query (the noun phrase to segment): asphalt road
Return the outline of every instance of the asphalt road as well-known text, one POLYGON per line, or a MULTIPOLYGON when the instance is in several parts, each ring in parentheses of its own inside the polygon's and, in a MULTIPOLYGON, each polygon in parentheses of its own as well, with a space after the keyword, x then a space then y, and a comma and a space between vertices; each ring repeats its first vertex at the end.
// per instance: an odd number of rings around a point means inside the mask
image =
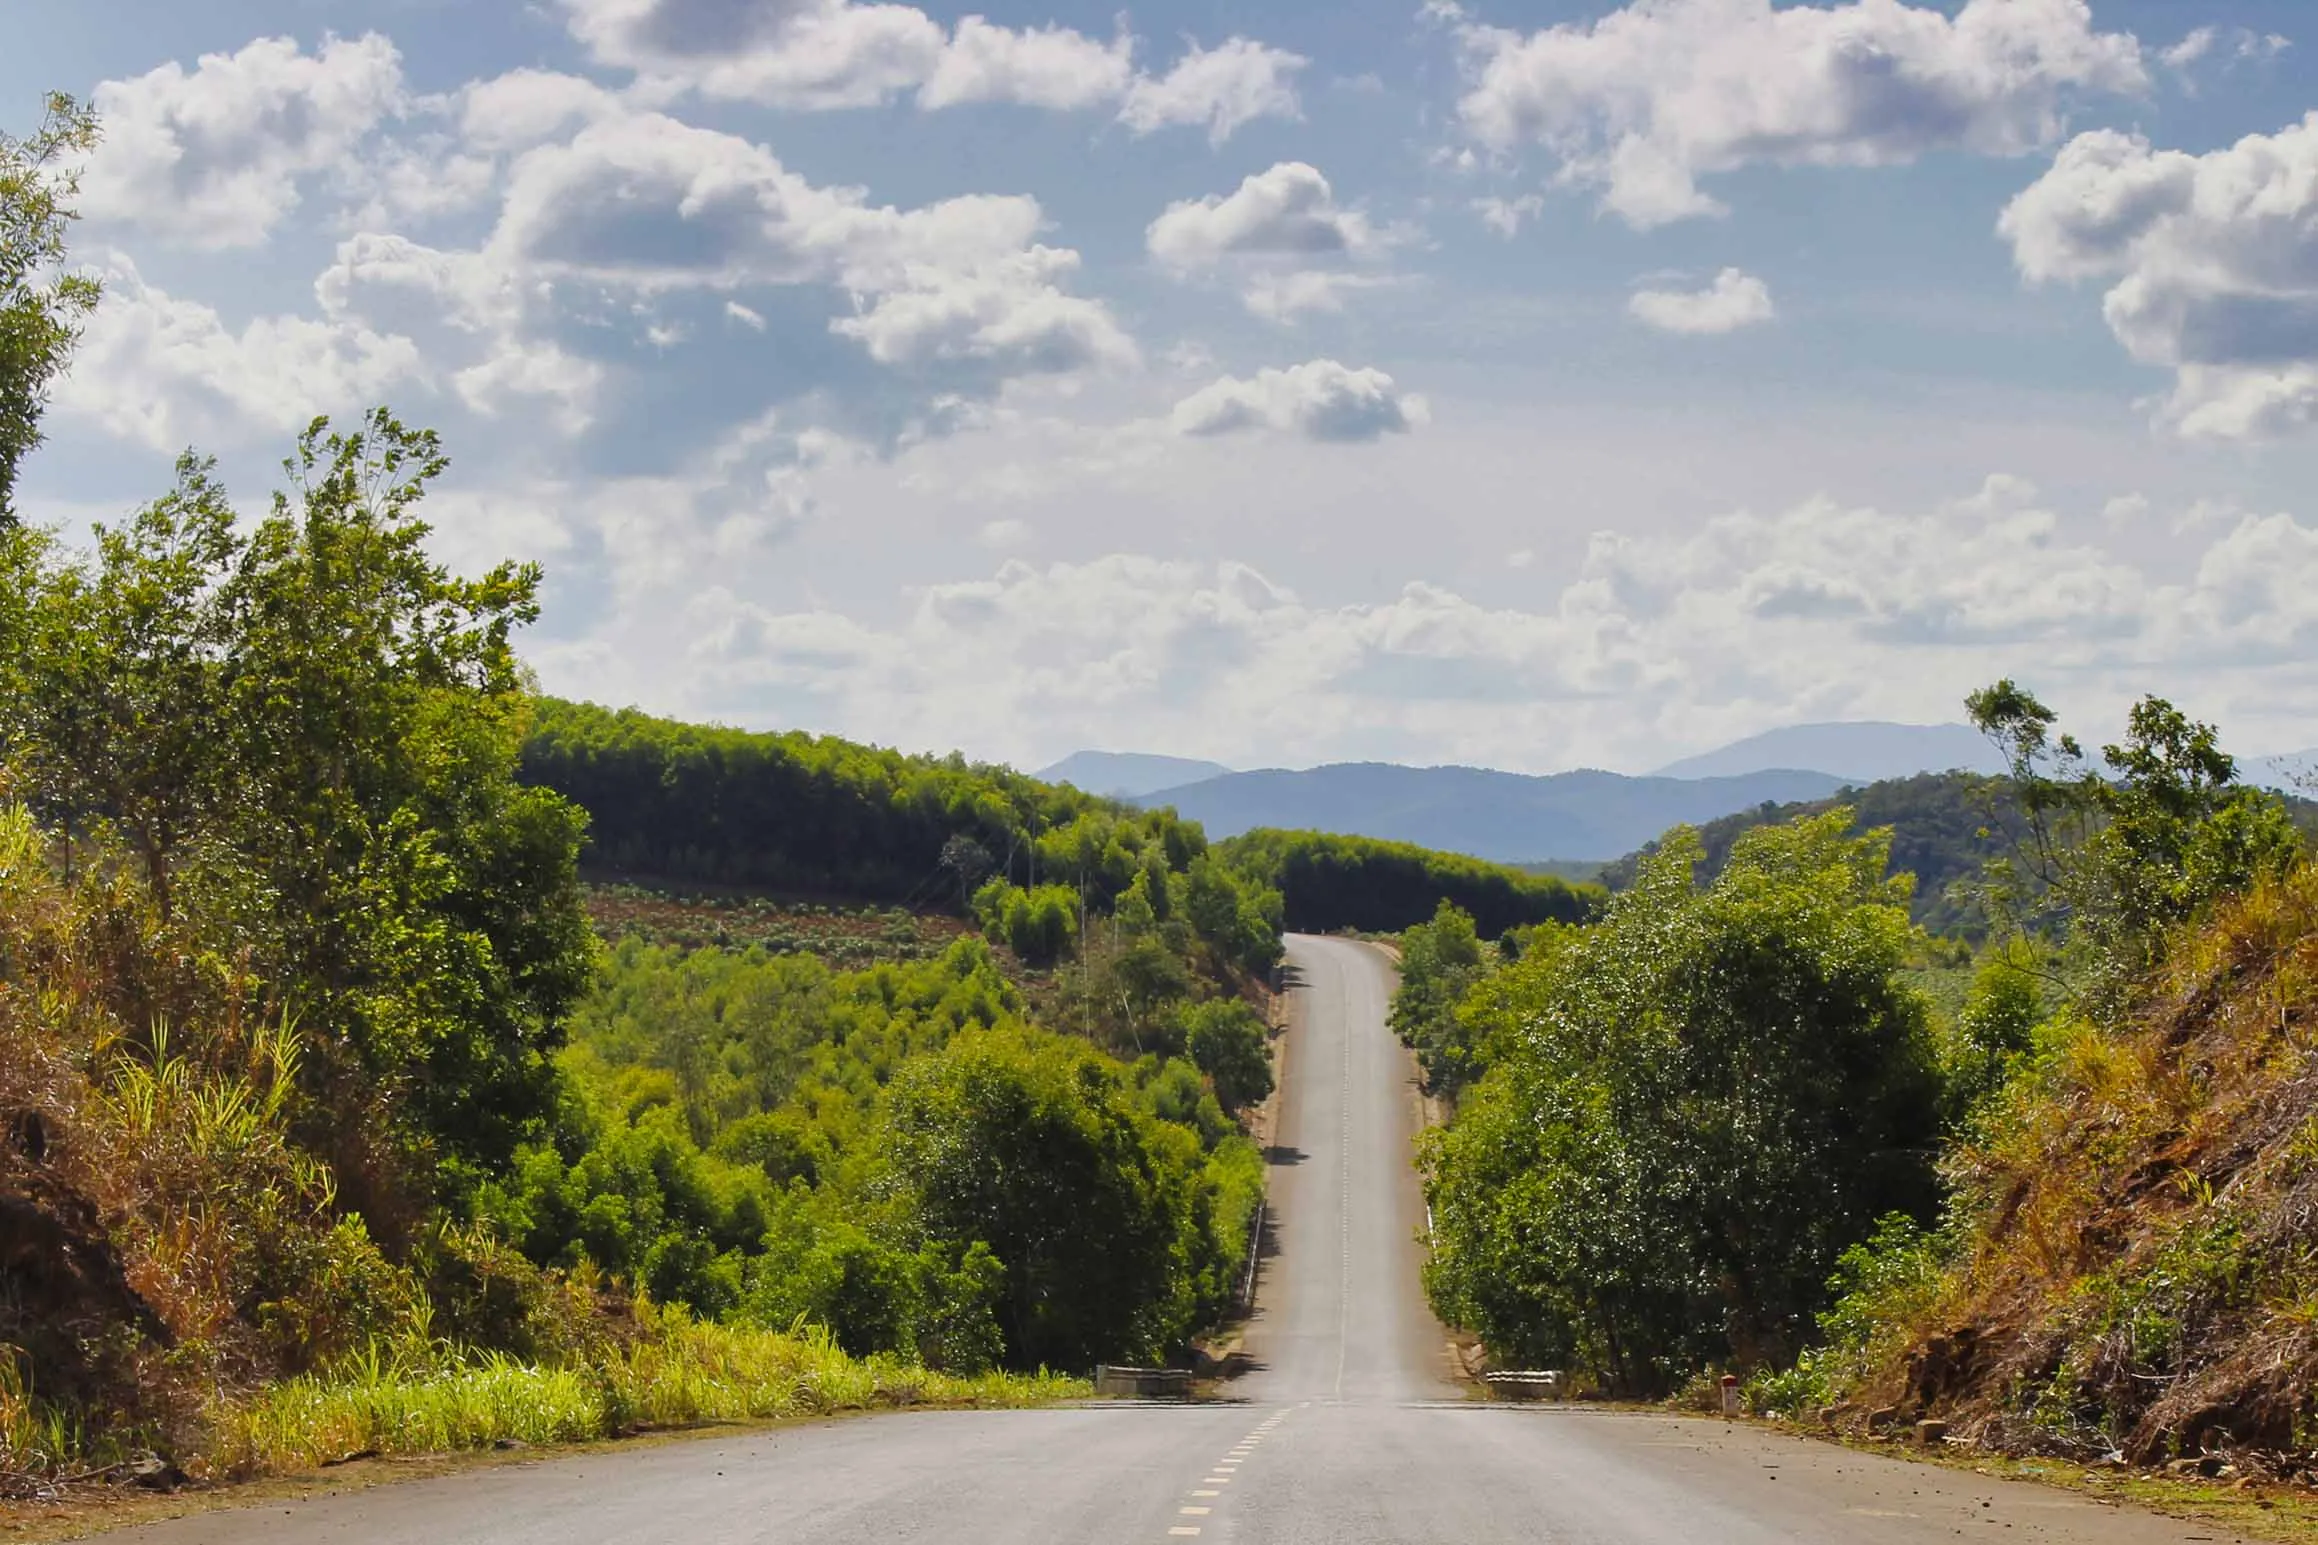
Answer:
POLYGON ((1197 1406, 1087 1405, 1049 1411, 888 1415, 592 1454, 138 1528, 117 1538, 160 1545, 660 1545, 768 1545, 772 1542, 1114 1545, 1190 1540, 1291 1545, 1537 1541, 1629 1545, 1818 1541, 1902 1545, 1964 1537, 2116 1545, 2224 1538, 2218 1533, 2028 1485, 2003 1483, 1717 1422, 1567 1408, 1476 1405, 1450 1380, 1446 1340, 1417 1287, 1424 1213, 1407 1154, 1418 1117, 1409 1062, 1383 1026, 1391 968, 1377 952, 1345 941, 1293 938, 1289 956, 1298 984, 1271 1180, 1275 1226, 1246 1347, 1258 1366, 1234 1386, 1234 1402, 1197 1406))

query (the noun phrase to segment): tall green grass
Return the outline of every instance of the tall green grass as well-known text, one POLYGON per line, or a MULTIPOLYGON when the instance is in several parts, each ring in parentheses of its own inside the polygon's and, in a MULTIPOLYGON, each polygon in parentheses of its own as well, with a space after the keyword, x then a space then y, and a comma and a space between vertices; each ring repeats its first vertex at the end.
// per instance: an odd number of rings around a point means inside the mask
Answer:
POLYGON ((372 1354, 328 1374, 289 1379, 217 1410, 208 1458, 212 1475, 240 1477, 304 1469, 354 1453, 407 1454, 473 1449, 508 1440, 544 1445, 725 1421, 750 1421, 918 1405, 1021 1408, 1087 1394, 1085 1382, 1046 1374, 956 1377, 882 1358, 852 1359, 818 1329, 786 1334, 691 1322, 667 1315, 651 1337, 582 1366, 538 1366, 496 1356, 428 1364, 372 1354))

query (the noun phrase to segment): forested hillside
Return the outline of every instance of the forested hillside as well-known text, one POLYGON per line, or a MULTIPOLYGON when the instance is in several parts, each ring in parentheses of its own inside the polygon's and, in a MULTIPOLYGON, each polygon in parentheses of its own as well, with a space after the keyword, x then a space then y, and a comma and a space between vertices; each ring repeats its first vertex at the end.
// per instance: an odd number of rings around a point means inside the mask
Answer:
MULTIPOLYGON (((1393 1018, 1457 1108, 1423 1153, 1437 1236, 1427 1284, 1443 1316, 1476 1332, 1500 1363, 1560 1366, 1602 1389, 1666 1394, 1738 1371, 1756 1408, 1865 1428, 1939 1417, 1954 1438, 1999 1449, 2147 1461, 2220 1452, 2250 1475, 2296 1471, 2318 1412, 2304 1229, 2318 1081, 2307 1029, 2318 880, 2285 800, 2244 784, 2210 729, 2153 697, 2136 706, 2121 740, 2089 755, 2029 692, 2003 681, 1968 704, 2011 768, 1993 794, 2008 815, 1975 875, 1987 924, 1969 992, 1945 1010, 1913 986, 1909 884, 1890 829, 1865 830, 1850 807, 1738 823, 1720 852, 1680 830, 1644 854, 1598 924, 1527 929, 1491 949, 1453 907, 1404 935, 1404 979, 1393 1018)), ((1953 837, 1958 779, 1885 785, 1880 810, 1953 837)))
POLYGON ((1575 922, 1592 915, 1602 897, 1598 889, 1473 858, 1369 838, 1305 831, 1257 830, 1221 843, 1216 851, 1237 874, 1281 896, 1285 925, 1293 931, 1397 931, 1429 918, 1444 900, 1473 915, 1492 938, 1513 927, 1550 921, 1575 922))
POLYGON ((805 733, 769 734, 679 722, 548 698, 540 702, 521 757, 524 780, 556 791, 592 813, 587 862, 610 871, 896 902, 963 902, 985 878, 1094 884, 1104 904, 1130 879, 1130 856, 1148 838, 1170 844, 1179 862, 1193 840, 1169 813, 1139 813, 1064 785, 1043 783, 1006 768, 900 753, 805 733))
MULTIPOLYGON (((1743 835, 1759 826, 1790 823, 1841 808, 1851 810, 1860 828, 1890 830, 1890 869, 1916 877, 1909 905, 1913 918, 1932 932, 1976 939, 1985 936, 1988 924, 1971 889, 1988 862, 2010 851, 2026 832, 2005 780, 1964 771, 1873 782, 1822 800, 1760 807, 1707 822, 1695 829, 1707 874, 1718 873, 1743 835)), ((1645 861, 1660 850, 1654 843, 1603 868, 1602 880, 1616 891, 1632 887, 1645 861)))

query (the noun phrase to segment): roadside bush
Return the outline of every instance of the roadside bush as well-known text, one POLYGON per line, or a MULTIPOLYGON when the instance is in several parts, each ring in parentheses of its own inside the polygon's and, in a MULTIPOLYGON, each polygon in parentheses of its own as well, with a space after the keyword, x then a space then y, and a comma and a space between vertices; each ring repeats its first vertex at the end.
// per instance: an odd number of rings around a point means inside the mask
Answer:
POLYGON ((1193 1063, 1212 1080, 1217 1098, 1226 1110, 1238 1110, 1260 1103, 1274 1088, 1267 1025, 1252 1007, 1235 998, 1192 1005, 1183 1015, 1187 1051, 1193 1063))

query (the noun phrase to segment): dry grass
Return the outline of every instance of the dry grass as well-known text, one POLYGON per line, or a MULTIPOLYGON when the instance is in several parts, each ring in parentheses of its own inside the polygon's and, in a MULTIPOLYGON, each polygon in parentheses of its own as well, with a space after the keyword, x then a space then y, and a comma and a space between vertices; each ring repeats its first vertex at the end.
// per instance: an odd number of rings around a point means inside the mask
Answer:
POLYGON ((2115 1449, 2137 1464, 2210 1450, 2231 1452, 2260 1474, 2301 1473, 2318 1462, 2318 1061, 2318 870, 2305 866, 2285 881, 2264 886, 2176 944, 2168 964, 2121 1031, 2079 1023, 2050 1039, 2040 1073, 2022 1083, 1983 1139, 1953 1162, 1965 1224, 1963 1256, 1860 1396, 1950 1419, 1961 1433, 2005 1449, 2081 1457, 2115 1449))

